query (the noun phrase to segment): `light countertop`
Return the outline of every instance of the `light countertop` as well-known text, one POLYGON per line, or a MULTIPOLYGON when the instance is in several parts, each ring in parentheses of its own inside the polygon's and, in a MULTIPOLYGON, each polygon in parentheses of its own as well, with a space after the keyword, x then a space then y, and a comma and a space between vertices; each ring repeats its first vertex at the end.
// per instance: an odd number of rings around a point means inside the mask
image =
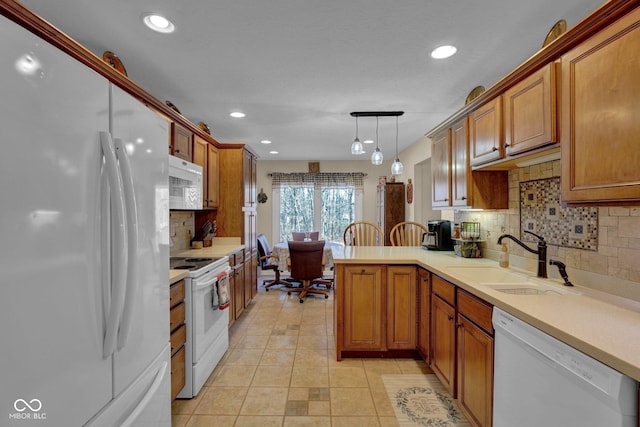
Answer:
POLYGON ((189 249, 177 251, 171 251, 171 257, 217 257, 226 256, 245 247, 240 242, 240 237, 215 237, 212 242, 212 246, 199 249, 189 249))
MULTIPOLYGON (((587 288, 575 283, 574 289, 583 295, 517 295, 504 293, 481 284, 475 283, 451 271, 451 267, 472 266, 485 266, 498 267, 498 262, 488 259, 475 259, 458 257, 451 252, 427 251, 419 247, 347 247, 333 249, 334 264, 415 264, 430 271, 556 338, 570 345, 609 366, 635 379, 640 381, 640 303, 587 288)), ((514 271, 535 277, 535 272, 509 268, 514 271)), ((563 282, 553 279, 541 279, 557 285, 563 282)))

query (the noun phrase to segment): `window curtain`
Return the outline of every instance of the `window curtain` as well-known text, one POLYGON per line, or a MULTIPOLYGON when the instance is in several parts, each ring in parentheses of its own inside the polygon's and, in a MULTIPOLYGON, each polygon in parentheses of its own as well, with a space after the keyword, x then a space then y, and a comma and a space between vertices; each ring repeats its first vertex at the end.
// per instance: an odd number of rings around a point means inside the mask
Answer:
POLYGON ((282 186, 299 187, 306 187, 311 186, 323 188, 337 188, 352 187, 358 190, 362 190, 364 186, 364 179, 367 175, 361 172, 343 173, 277 173, 271 173, 272 181, 272 189, 279 190, 282 186))

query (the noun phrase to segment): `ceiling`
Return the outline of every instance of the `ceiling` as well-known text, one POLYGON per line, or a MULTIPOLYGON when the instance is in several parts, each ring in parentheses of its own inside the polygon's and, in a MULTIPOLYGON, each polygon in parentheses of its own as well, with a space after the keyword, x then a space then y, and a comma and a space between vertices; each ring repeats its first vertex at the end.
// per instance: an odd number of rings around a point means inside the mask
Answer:
MULTIPOLYGON (((365 160, 375 148, 366 144, 364 157, 350 155, 350 146, 355 136, 355 119, 348 114, 353 111, 405 111, 399 119, 399 148, 400 152, 463 106, 468 93, 477 85, 490 86, 534 54, 540 47, 550 28, 560 19, 566 19, 569 28, 599 6, 605 0, 385 0, 106 0, 23 0, 24 4, 101 57, 104 51, 112 51, 121 59, 130 78, 159 99, 171 101, 192 123, 205 122, 219 142, 246 142, 264 160, 365 160), (175 23, 176 31, 169 35, 152 32, 142 25, 142 14, 149 12, 161 13, 175 23), (449 59, 433 60, 428 53, 441 44, 457 45, 458 53, 449 59), (238 110, 247 114, 243 119, 232 119, 228 113, 238 110), (260 144, 263 139, 272 140, 270 145, 260 144)), ((379 144, 386 160, 392 160, 395 152, 395 117, 379 118, 379 144)), ((359 139, 375 139, 375 118, 359 118, 359 139)))

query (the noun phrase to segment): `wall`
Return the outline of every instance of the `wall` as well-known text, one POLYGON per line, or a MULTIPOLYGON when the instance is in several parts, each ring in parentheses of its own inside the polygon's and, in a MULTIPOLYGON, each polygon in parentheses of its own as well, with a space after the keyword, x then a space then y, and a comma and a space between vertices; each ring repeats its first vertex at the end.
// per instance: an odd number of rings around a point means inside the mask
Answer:
MULTIPOLYGON (((361 160, 327 161, 320 161, 320 172, 363 172, 367 174, 364 183, 363 209, 364 213, 363 220, 376 223, 376 188, 379 176, 391 177, 391 165, 394 158, 386 158, 383 164, 379 166, 371 165, 370 156, 366 156, 361 160)), ((298 172, 308 172, 308 165, 309 161, 289 161, 267 160, 257 159, 257 187, 258 193, 262 189, 269 198, 265 204, 258 204, 257 211, 257 233, 264 233, 270 241, 274 241, 272 230, 273 212, 271 178, 267 175, 272 172, 281 172, 285 173, 298 172)), ((422 138, 398 154, 404 166, 404 174, 396 176, 396 181, 407 183, 410 177, 414 183, 414 197, 421 190, 420 185, 416 185, 414 177, 414 166, 430 157, 430 149, 431 145, 428 139, 422 138)), ((415 201, 411 204, 405 204, 406 218, 414 218, 415 201)))
MULTIPOLYGON (((640 207, 598 207, 598 250, 593 251, 553 246, 548 246, 548 257, 566 263, 571 280, 577 284, 587 285, 614 294, 640 300, 640 265, 637 261, 640 257, 640 207)), ((497 241, 499 235, 505 233, 520 237, 519 182, 560 176, 560 161, 555 161, 509 171, 509 209, 490 211, 455 211, 454 218, 455 222, 468 221, 481 221, 483 245, 483 256, 497 259, 499 248, 497 241)), ((536 255, 529 253, 511 241, 508 246, 512 265, 536 271, 536 255)), ((559 277, 556 268, 548 266, 550 277, 559 277)))

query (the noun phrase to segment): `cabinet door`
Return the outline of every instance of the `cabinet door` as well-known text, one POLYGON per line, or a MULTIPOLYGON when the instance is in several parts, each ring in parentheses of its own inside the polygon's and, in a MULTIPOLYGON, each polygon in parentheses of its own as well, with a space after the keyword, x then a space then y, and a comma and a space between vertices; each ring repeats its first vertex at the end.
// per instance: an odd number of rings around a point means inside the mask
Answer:
POLYGON ((172 143, 171 145, 173 149, 172 154, 187 161, 192 162, 192 144, 193 134, 185 128, 178 124, 173 122, 171 126, 172 132, 171 131, 172 143))
POLYGON ((431 296, 430 275, 428 271, 423 269, 418 269, 418 326, 417 347, 424 360, 428 363, 430 363, 430 357, 429 352, 430 344, 430 330, 431 296))
POLYGON ((387 272, 387 349, 416 349, 416 343, 417 327, 416 314, 417 303, 416 296, 416 279, 417 275, 415 266, 388 266, 387 272))
POLYGON ((243 171, 244 193, 244 205, 246 206, 255 207, 256 201, 256 160, 252 153, 246 150, 245 149, 243 160, 243 171))
POLYGON ((562 131, 562 184, 562 202, 616 202, 620 203, 640 201, 640 152, 637 145, 640 132, 640 121, 638 117, 638 101, 640 97, 640 34, 640 9, 637 9, 586 41, 562 57, 562 104, 561 109, 562 131))
POLYGON ((431 168, 432 174, 432 207, 446 207, 450 206, 451 194, 451 164, 450 141, 450 130, 447 129, 433 138, 432 143, 431 168))
POLYGON ((244 285, 243 281, 244 277, 244 273, 243 264, 239 264, 234 267, 233 272, 233 302, 234 316, 237 320, 244 311, 244 285))
POLYGON ((384 307, 383 302, 383 275, 384 267, 371 265, 361 266, 354 265, 345 267, 343 288, 344 304, 344 350, 384 350, 386 345, 383 324, 384 307))
POLYGON ((493 381, 493 359, 494 339, 464 316, 458 314, 457 343, 457 363, 458 388, 457 393, 458 401, 463 412, 473 425, 479 427, 490 427, 492 423, 493 381))
POLYGON ((207 176, 205 181, 206 183, 206 190, 204 194, 206 195, 205 206, 212 208, 217 208, 219 205, 219 153, 217 148, 212 144, 208 144, 207 147, 208 151, 207 156, 207 176))
POLYGON ((200 137, 194 134, 193 140, 193 144, 192 155, 193 163, 198 165, 202 167, 204 179, 203 180, 203 206, 208 207, 207 199, 208 199, 207 193, 208 191, 208 178, 207 180, 208 172, 208 142, 200 137))
POLYGON ((470 186, 468 182, 471 176, 469 161, 469 145, 467 117, 452 125, 451 132, 451 190, 452 206, 459 207, 464 207, 469 206, 469 194, 470 186))
POLYGON ((500 159, 505 156, 502 133, 502 97, 498 97, 493 100, 485 104, 470 114, 469 119, 470 149, 470 164, 473 166, 500 159))
POLYGON ((557 141, 556 122, 556 63, 551 63, 525 79, 508 90, 504 93, 505 127, 505 144, 507 155, 517 154, 549 144, 557 141))
POLYGON ((455 391, 455 308, 444 301, 438 296, 432 293, 432 302, 431 317, 432 325, 431 348, 431 367, 442 383, 453 398, 456 398, 455 391))

